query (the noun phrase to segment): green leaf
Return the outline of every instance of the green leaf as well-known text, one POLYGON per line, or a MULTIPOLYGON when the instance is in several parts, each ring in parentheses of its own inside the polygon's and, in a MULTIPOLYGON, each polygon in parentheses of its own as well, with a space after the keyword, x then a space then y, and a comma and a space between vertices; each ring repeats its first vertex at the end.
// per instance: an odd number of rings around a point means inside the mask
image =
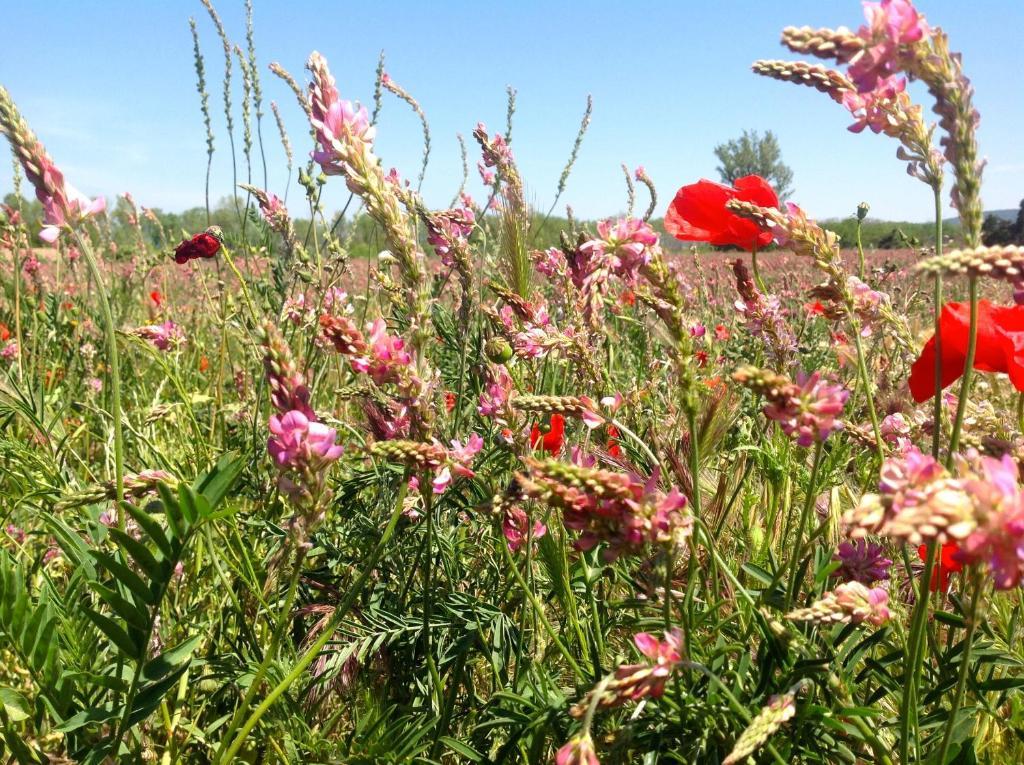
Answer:
POLYGON ((142 655, 142 647, 136 644, 122 627, 108 617, 88 607, 83 607, 83 612, 90 621, 119 648, 122 654, 136 661, 142 655))
POLYGON ((132 570, 109 554, 98 550, 91 550, 91 554, 120 584, 124 586, 143 602, 149 605, 154 605, 156 600, 149 586, 132 570))
POLYGON ((462 757, 473 762, 484 762, 484 755, 466 744, 448 736, 441 736, 438 740, 450 749, 462 757))
POLYGON ((184 641, 173 648, 167 650, 147 663, 143 669, 142 675, 146 680, 155 681, 162 678, 183 662, 190 660, 193 651, 201 639, 202 635, 197 635, 184 641))
POLYGON ((27 700, 19 692, 7 687, 0 687, 0 703, 8 719, 12 722, 19 722, 28 718, 31 714, 31 708, 27 700))
POLYGON ((127 511, 159 549, 166 559, 172 559, 174 555, 171 545, 163 529, 158 521, 140 508, 125 502, 125 507, 127 511))
POLYGON ((240 477, 245 466, 247 460, 236 452, 228 452, 222 456, 215 466, 206 474, 197 479, 193 486, 197 492, 203 496, 209 504, 210 511, 215 510, 240 477))
POLYGON ((128 534, 116 528, 111 528, 109 532, 113 540, 126 551, 150 579, 162 579, 165 575, 164 568, 149 549, 143 544, 128 534))

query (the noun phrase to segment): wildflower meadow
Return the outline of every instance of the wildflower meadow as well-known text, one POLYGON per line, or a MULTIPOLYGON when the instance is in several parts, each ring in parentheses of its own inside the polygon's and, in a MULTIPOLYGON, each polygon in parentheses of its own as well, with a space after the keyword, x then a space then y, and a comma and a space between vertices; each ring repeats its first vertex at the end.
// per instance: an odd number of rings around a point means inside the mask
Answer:
POLYGON ((250 22, 236 46, 210 0, 193 22, 197 115, 206 125, 208 157, 237 168, 228 207, 212 207, 208 165, 204 216, 169 219, 131 197, 88 199, 18 111, 19 94, 0 87, 0 130, 14 152, 17 192, 0 210, 0 744, 5 762, 32 763, 776 763, 1008 763, 1024 761, 1022 581, 1024 577, 1024 248, 982 245, 982 173, 972 86, 953 39, 908 0, 866 1, 860 29, 788 26, 781 33, 790 58, 752 62, 764 90, 802 85, 807 99, 830 98, 856 131, 886 139, 937 215, 919 245, 879 251, 860 241, 869 207, 861 205, 843 236, 815 220, 815 198, 788 199, 767 179, 652 178, 643 168, 624 168, 621 217, 582 221, 560 199, 591 121, 589 104, 558 184, 559 208, 534 210, 516 159, 532 149, 514 138, 512 92, 506 126, 467 125, 461 186, 446 209, 428 206, 419 190, 432 146, 427 113, 381 60, 372 104, 354 103, 316 50, 301 73, 258 59, 250 22), (423 123, 423 167, 391 169, 376 147, 383 104, 423 123), (262 147, 282 144, 306 195, 287 200, 267 186, 262 147), (345 187, 350 204, 334 215, 320 203, 324 187, 345 187), (261 82, 282 79, 295 99, 267 104, 261 82), (288 136, 281 112, 301 114, 309 133, 288 136), (215 134, 210 113, 223 105, 229 133, 215 134), (942 207, 951 198, 960 222, 944 226, 942 207), (914 103, 907 83, 921 83, 928 102, 914 103))

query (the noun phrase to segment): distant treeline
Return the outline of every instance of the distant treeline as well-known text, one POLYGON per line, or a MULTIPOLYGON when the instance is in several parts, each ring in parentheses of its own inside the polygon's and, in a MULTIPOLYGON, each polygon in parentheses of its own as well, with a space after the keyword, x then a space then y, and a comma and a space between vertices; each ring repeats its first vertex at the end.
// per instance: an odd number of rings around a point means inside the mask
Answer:
MULTIPOLYGON (((208 224, 205 208, 197 207, 178 213, 152 209, 153 216, 159 221, 159 227, 139 209, 138 216, 144 239, 153 247, 174 246, 184 237, 203 230, 208 225, 218 225, 230 240, 241 237, 243 219, 248 230, 264 226, 257 208, 253 203, 246 214, 243 198, 239 200, 241 215, 230 198, 223 198, 211 210, 208 224)), ((929 246, 934 240, 934 224, 882 221, 869 218, 862 223, 861 236, 864 247, 871 249, 895 249, 929 246)), ((318 224, 317 234, 321 236, 331 231, 345 243, 350 258, 372 257, 385 248, 384 237, 376 223, 366 216, 360 215, 354 218, 329 218, 330 225, 318 224)), ((129 253, 135 245, 136 235, 131 224, 131 205, 119 196, 109 209, 107 219, 112 239, 129 253)), ((570 230, 568 218, 535 213, 529 247, 539 249, 559 245, 561 232, 570 230)), ((12 193, 3 198, 5 204, 20 208, 30 231, 39 231, 43 209, 36 200, 23 199, 19 202, 12 193)), ((854 247, 856 242, 856 219, 852 217, 822 221, 821 225, 839 234, 844 247, 854 247)), ((689 243, 678 242, 665 234, 662 219, 650 221, 663 238, 663 246, 672 251, 689 250, 689 243)), ((307 241, 311 235, 309 218, 295 218, 294 224, 300 241, 307 241)), ((955 243, 959 237, 959 225, 944 225, 944 239, 955 243)), ((594 221, 575 220, 576 230, 594 230, 594 221)))

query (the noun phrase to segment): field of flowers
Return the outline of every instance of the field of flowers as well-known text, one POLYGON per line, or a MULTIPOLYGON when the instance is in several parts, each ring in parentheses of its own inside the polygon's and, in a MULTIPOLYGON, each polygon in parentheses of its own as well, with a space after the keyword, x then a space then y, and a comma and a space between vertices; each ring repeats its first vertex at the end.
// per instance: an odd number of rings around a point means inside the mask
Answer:
MULTIPOLYGON (((0 129, 14 150, 22 183, 41 205, 42 226, 29 223, 29 199, 0 209, 0 747, 5 762, 416 763, 1004 763, 1024 761, 1024 660, 1020 587, 1024 563, 1024 249, 981 247, 981 173, 971 86, 945 35, 906 0, 867 1, 860 30, 786 27, 781 42, 797 55, 823 62, 755 61, 755 73, 819 91, 849 112, 853 130, 884 134, 937 209, 934 239, 922 250, 866 252, 813 221, 814 200, 781 201, 766 180, 750 175, 729 186, 698 179, 660 179, 662 199, 643 168, 627 173, 628 214, 591 224, 568 217, 551 242, 538 235, 547 220, 528 207, 508 133, 475 127, 473 152, 488 195, 479 203, 460 190, 449 209, 434 209, 374 152, 380 98, 397 96, 426 121, 416 99, 381 69, 370 109, 346 100, 323 55, 310 54, 306 87, 275 64, 269 70, 290 83, 316 142, 299 175, 308 196, 291 204, 313 223, 301 226, 273 190, 240 184, 236 226, 177 231, 125 194, 116 214, 76 191, 0 86, 0 129), (330 219, 318 205, 323 184, 345 184, 352 197, 349 218, 330 219), (351 256, 356 225, 371 226, 383 246, 369 258, 351 256), (948 192, 961 218, 956 243, 943 237, 941 207, 948 192), (908 79, 925 84, 937 124, 905 92, 908 79)), ((253 162, 263 95, 252 37, 234 47, 209 0, 203 0, 224 44, 226 112, 241 114, 239 161, 253 162), (232 106, 230 77, 240 71, 246 98, 232 106)), ((209 131, 208 67, 195 34, 199 96, 209 131)))

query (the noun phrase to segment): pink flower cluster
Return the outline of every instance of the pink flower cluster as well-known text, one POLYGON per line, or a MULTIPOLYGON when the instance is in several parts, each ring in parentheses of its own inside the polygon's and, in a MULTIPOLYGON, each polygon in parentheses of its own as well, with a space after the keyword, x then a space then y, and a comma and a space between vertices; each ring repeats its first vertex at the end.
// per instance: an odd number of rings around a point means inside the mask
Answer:
POLYGON ((996 589, 1009 589, 1020 585, 1024 576, 1024 495, 1020 487, 1018 465, 1008 454, 999 459, 983 456, 978 460, 972 475, 965 479, 965 489, 974 501, 977 526, 961 543, 961 553, 957 556, 969 563, 988 563, 996 589))
POLYGON ((881 2, 864 2, 864 9, 868 24, 858 29, 858 34, 866 43, 865 47, 850 60, 848 73, 861 93, 876 90, 880 81, 902 70, 899 47, 924 40, 931 32, 923 16, 915 9, 911 0, 881 0, 881 2))
MULTIPOLYGON (((272 403, 278 412, 270 418, 267 447, 269 455, 280 472, 278 483, 280 489, 301 512, 300 516, 306 526, 316 520, 319 509, 325 497, 327 468, 341 457, 344 449, 336 443, 336 431, 320 422, 309 404, 309 392, 304 383, 304 378, 282 337, 273 329, 264 326, 265 367, 272 403)), ((307 529, 298 529, 303 537, 307 529)))
POLYGON ((465 205, 447 210, 428 214, 426 218, 427 228, 427 241, 434 249, 444 266, 451 266, 453 262, 451 254, 452 248, 466 241, 471 234, 475 223, 475 214, 469 206, 465 205))
POLYGON ((658 490, 658 471, 646 480, 634 474, 618 473, 594 468, 594 458, 579 458, 580 464, 568 465, 549 460, 525 459, 530 474, 518 476, 520 488, 526 496, 544 501, 561 510, 565 527, 580 533, 575 545, 579 550, 590 550, 602 542, 608 545, 601 555, 609 563, 624 554, 638 554, 649 544, 680 544, 692 531, 693 520, 687 511, 688 499, 674 487, 666 494, 658 490))
POLYGON ((157 325, 148 325, 136 328, 129 333, 133 335, 149 342, 160 351, 167 351, 183 342, 185 338, 182 329, 174 322, 169 320, 157 325))
POLYGON ((586 257, 590 264, 604 264, 610 271, 630 284, 635 284, 639 271, 650 262, 659 241, 658 235, 650 225, 638 218, 623 218, 616 221, 604 220, 598 223, 597 228, 598 237, 587 241, 579 249, 580 253, 586 257))
POLYGON ((842 428, 842 424, 836 417, 842 413, 844 405, 849 396, 849 391, 839 384, 832 384, 823 379, 820 372, 816 371, 809 376, 803 373, 798 375, 795 382, 781 395, 770 397, 763 411, 765 416, 780 423, 783 432, 790 436, 795 436, 798 445, 807 447, 817 442, 823 442, 833 432, 842 428))
POLYGON ((446 490, 455 476, 470 478, 475 475, 471 467, 477 453, 482 449, 483 443, 482 437, 473 432, 469 437, 464 445, 460 441, 455 439, 451 440, 451 446, 447 451, 447 460, 436 473, 432 483, 432 487, 435 494, 441 494, 446 490))
POLYGON ((876 134, 881 133, 898 137, 901 125, 893 119, 892 102, 905 102, 905 108, 909 108, 909 97, 905 95, 906 79, 896 75, 891 75, 883 79, 879 80, 875 88, 866 92, 844 92, 842 102, 855 118, 854 124, 849 127, 850 132, 859 133, 866 127, 876 134))
POLYGON ((486 417, 491 417, 504 421, 509 412, 508 404, 514 388, 513 381, 506 368, 502 365, 497 365, 492 368, 490 381, 486 387, 480 394, 477 410, 480 415, 486 417))
POLYGON ((312 156, 326 174, 352 176, 354 169, 363 164, 375 165, 377 161, 372 152, 372 143, 375 132, 366 109, 341 98, 326 62, 320 54, 314 51, 310 56, 307 66, 313 74, 313 81, 310 88, 311 121, 319 148, 312 156))
POLYGON ((539 520, 533 522, 531 532, 530 518, 524 509, 518 505, 510 504, 502 508, 502 531, 511 552, 517 552, 532 534, 534 541, 546 535, 548 527, 539 520))
POLYGON ((573 717, 582 717, 593 700, 593 694, 599 694, 597 704, 600 709, 619 706, 629 701, 639 701, 646 698, 658 698, 663 695, 666 683, 682 660, 682 634, 677 628, 664 633, 664 640, 660 640, 648 633, 639 633, 634 636, 634 645, 647 661, 618 667, 611 678, 604 681, 589 693, 569 711, 573 717))

